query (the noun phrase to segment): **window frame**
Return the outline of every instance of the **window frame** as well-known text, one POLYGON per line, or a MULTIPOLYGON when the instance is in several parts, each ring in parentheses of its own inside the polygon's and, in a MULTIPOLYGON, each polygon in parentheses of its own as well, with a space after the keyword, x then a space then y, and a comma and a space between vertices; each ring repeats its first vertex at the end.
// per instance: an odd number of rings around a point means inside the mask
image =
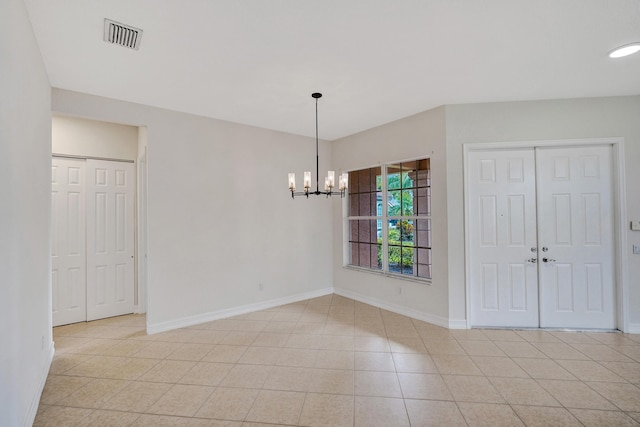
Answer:
MULTIPOLYGON (((381 215, 373 215, 362 216, 358 215, 349 216, 352 194, 348 190, 342 204, 343 216, 343 268, 351 269, 394 278, 427 284, 431 284, 433 279, 433 236, 431 235, 429 241, 431 277, 423 277, 390 271, 389 266, 389 221, 393 220, 412 221, 415 225, 418 220, 428 220, 432 227, 432 211, 430 207, 428 215, 388 215, 388 209, 389 192, 388 183, 389 166, 423 160, 429 160, 429 174, 431 179, 432 173, 430 156, 426 156, 387 162, 372 166, 349 170, 349 173, 375 168, 380 168, 381 180, 382 210, 381 215), (381 221, 381 231, 382 265, 380 269, 355 265, 351 264, 351 233, 350 222, 360 220, 381 221)), ((427 187, 431 196, 431 182, 427 187)), ((414 251, 418 248, 414 244, 414 251)), ((414 269, 418 268, 415 262, 414 269)))

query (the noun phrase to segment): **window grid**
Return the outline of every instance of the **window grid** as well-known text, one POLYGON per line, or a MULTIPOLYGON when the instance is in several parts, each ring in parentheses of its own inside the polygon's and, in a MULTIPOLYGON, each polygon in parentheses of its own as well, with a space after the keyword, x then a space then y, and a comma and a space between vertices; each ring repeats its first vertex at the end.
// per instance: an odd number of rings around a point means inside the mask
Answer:
POLYGON ((349 172, 349 180, 352 184, 348 196, 348 213, 347 217, 348 235, 349 265, 380 271, 386 273, 417 277, 421 279, 430 279, 432 274, 431 253, 431 210, 430 165, 429 158, 349 172))

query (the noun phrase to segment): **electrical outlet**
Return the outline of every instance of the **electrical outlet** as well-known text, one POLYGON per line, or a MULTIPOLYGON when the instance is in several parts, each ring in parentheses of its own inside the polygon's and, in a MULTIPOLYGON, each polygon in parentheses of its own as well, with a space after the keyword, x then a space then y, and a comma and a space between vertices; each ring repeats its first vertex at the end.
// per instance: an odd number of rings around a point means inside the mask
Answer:
POLYGON ((630 227, 632 231, 640 231, 640 221, 631 221, 631 227, 630 227))
POLYGON ((640 254, 640 244, 634 244, 633 247, 633 254, 640 254))

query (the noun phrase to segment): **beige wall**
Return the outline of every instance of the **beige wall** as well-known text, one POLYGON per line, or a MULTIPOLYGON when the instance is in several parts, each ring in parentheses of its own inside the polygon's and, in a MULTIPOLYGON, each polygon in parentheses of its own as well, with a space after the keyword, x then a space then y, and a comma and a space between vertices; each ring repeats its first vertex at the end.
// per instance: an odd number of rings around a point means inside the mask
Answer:
POLYGON ((52 119, 52 153, 61 154, 127 160, 137 160, 138 154, 138 128, 134 126, 124 125, 74 117, 55 115, 52 119))

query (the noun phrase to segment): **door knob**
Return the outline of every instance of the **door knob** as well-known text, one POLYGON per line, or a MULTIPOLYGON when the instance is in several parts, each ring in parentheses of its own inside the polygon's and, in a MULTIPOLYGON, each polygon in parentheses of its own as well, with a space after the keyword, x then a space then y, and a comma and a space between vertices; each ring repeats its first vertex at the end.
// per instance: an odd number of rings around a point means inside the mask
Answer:
POLYGON ((548 263, 553 263, 557 261, 554 259, 544 257, 543 260, 543 262, 548 263))
POLYGON ((531 258, 526 260, 528 261, 526 262, 534 264, 537 263, 537 258, 531 258))

